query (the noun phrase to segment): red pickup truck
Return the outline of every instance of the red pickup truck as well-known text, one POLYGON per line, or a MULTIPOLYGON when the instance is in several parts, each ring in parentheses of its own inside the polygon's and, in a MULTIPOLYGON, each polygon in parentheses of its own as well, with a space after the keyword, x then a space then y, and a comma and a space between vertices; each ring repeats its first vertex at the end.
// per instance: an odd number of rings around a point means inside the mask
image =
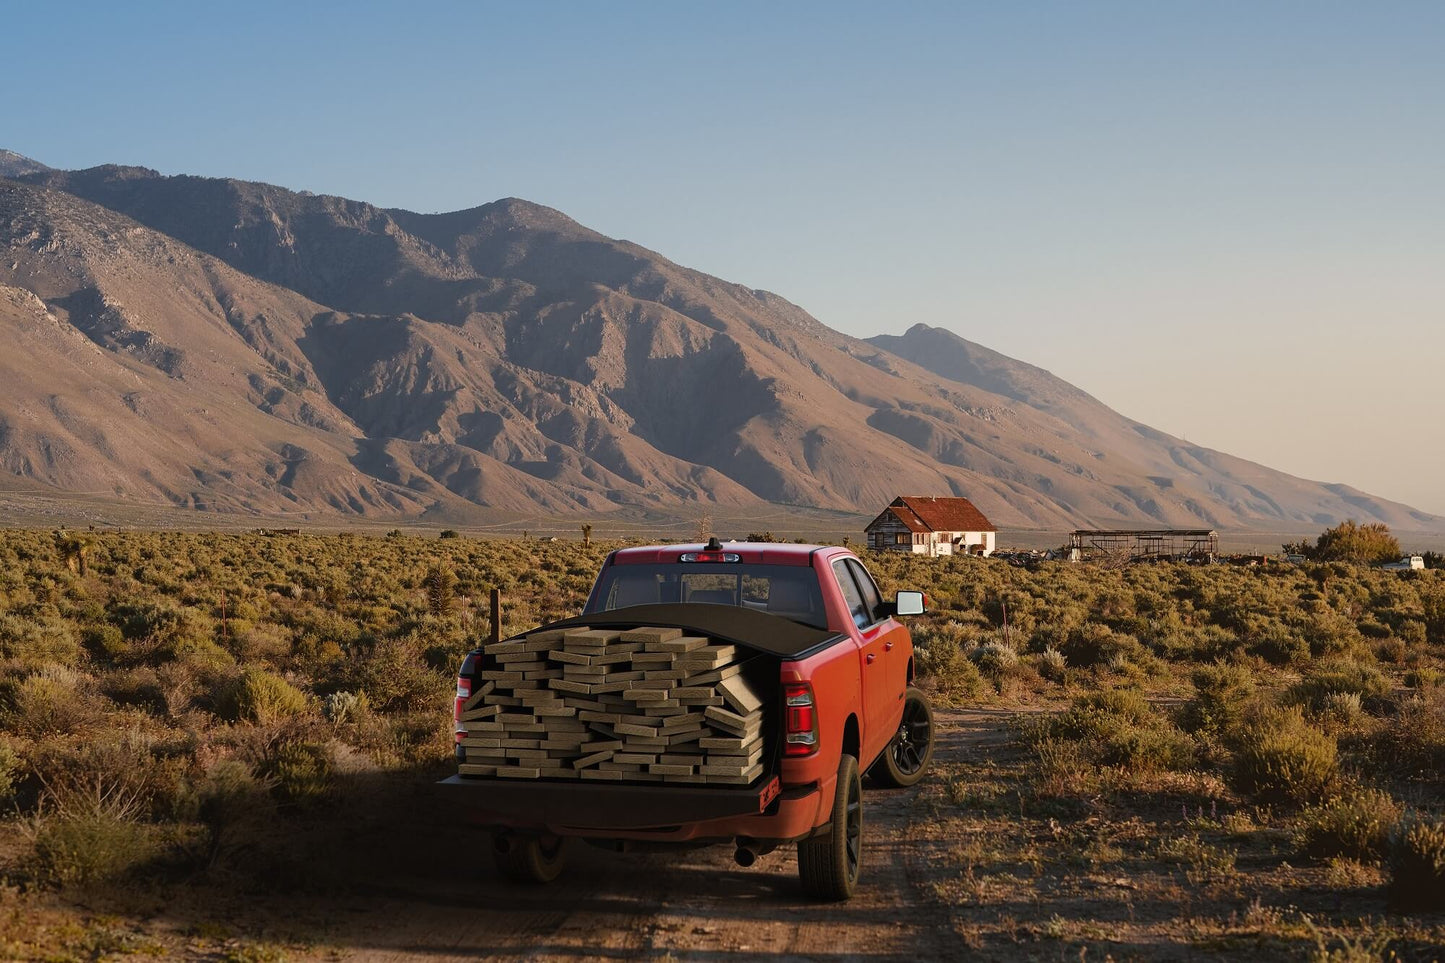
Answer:
MULTIPOLYGON (((761 773, 744 785, 689 785, 628 781, 588 782, 467 775, 467 765, 443 784, 464 791, 467 818, 491 830, 496 864, 513 879, 546 883, 561 873, 566 839, 577 838, 618 851, 657 846, 732 843, 737 863, 746 867, 781 844, 797 843, 800 883, 815 898, 848 899, 858 882, 862 847, 862 773, 887 786, 910 786, 922 778, 933 754, 933 721, 928 698, 915 687, 911 634, 896 618, 924 611, 922 592, 903 592, 886 601, 860 560, 847 548, 767 543, 720 543, 715 539, 706 544, 641 547, 616 550, 606 560, 581 616, 538 629, 564 635, 571 626, 590 631, 666 626, 709 638, 745 655, 746 675, 761 704, 761 773)), ((458 676, 458 758, 463 758, 463 705, 489 678, 505 678, 480 648, 468 655, 458 676)))

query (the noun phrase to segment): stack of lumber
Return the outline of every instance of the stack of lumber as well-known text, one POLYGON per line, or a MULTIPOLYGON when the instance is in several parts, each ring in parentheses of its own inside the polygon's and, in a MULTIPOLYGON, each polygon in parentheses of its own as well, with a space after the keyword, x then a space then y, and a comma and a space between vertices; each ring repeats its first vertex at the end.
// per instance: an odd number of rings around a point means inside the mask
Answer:
POLYGON ((484 647, 482 668, 461 714, 465 760, 459 767, 460 774, 525 779, 551 778, 645 781, 747 785, 763 773, 763 702, 745 680, 736 647, 668 628, 639 628, 625 631, 573 628, 541 631, 484 647))

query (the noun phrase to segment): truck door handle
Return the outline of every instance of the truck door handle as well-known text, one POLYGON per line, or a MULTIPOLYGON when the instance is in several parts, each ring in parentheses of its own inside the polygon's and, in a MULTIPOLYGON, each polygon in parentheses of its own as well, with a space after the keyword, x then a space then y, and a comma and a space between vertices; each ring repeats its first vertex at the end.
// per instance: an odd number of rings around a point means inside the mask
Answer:
POLYGON ((876 653, 869 653, 866 657, 866 662, 871 665, 876 659, 876 653))
POLYGON ((884 647, 886 651, 891 651, 895 643, 891 641, 886 642, 884 647))

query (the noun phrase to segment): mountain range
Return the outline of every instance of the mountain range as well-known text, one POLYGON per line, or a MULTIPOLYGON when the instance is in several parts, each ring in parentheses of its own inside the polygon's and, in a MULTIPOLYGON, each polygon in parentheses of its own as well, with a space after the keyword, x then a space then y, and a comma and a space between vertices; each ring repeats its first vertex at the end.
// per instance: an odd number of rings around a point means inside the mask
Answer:
POLYGON ((780 505, 874 513, 897 494, 967 495, 998 525, 1048 529, 1118 525, 1270 529, 1375 520, 1408 530, 1445 530, 1445 520, 1338 484, 1308 481, 1172 437, 1122 415, 1048 372, 925 324, 862 341, 830 329, 779 295, 726 282, 584 227, 554 209, 512 198, 445 214, 421 214, 239 180, 163 175, 145 168, 113 166, 62 172, 7 151, 0 158, 0 471, 55 489, 227 513, 310 512, 381 518, 460 517, 480 508, 517 513, 658 516, 780 505))

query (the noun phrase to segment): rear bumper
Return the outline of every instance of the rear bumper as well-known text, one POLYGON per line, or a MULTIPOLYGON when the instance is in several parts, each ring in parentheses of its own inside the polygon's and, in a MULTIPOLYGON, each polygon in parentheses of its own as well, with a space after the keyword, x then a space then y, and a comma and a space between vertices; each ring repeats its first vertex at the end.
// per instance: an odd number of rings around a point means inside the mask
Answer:
POLYGON ((776 776, 764 778, 759 786, 733 789, 681 786, 582 784, 575 782, 519 781, 453 776, 438 784, 445 796, 451 796, 466 820, 485 827, 540 831, 565 836, 681 842, 743 836, 759 839, 790 840, 808 836, 831 807, 832 787, 816 785, 783 788, 776 776))

